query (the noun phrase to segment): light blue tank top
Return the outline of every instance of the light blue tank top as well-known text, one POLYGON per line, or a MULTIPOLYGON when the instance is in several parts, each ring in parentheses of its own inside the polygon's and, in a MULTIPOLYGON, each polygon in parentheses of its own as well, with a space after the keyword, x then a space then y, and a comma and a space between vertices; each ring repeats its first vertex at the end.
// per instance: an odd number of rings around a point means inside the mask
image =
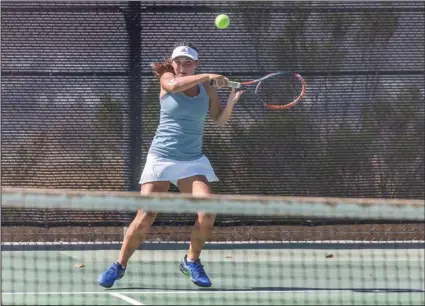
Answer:
POLYGON ((161 106, 160 113, 160 121, 152 143, 148 152, 157 156, 174 160, 188 161, 202 157, 202 149, 204 126, 209 107, 209 97, 203 85, 199 83, 199 94, 194 97, 188 96, 182 92, 172 93, 168 93, 163 96, 160 101, 161 106))

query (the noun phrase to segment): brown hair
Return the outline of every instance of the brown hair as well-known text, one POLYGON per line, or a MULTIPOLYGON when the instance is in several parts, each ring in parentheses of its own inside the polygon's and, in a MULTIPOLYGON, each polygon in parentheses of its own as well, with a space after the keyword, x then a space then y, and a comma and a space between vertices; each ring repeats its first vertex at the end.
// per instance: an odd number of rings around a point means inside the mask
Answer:
MULTIPOLYGON (((168 72, 175 73, 172 65, 172 61, 170 57, 167 57, 169 58, 165 58, 162 62, 154 62, 150 65, 153 71, 153 74, 158 78, 160 78, 164 73, 168 72)), ((192 48, 196 51, 198 52, 198 51, 195 45, 189 42, 183 41, 183 42, 176 43, 174 47, 182 46, 186 46, 192 48)))
POLYGON ((151 67, 153 71, 153 73, 157 78, 161 78, 162 75, 167 72, 170 72, 174 74, 174 69, 172 65, 172 62, 170 58, 166 58, 161 62, 157 62, 151 63, 151 67))

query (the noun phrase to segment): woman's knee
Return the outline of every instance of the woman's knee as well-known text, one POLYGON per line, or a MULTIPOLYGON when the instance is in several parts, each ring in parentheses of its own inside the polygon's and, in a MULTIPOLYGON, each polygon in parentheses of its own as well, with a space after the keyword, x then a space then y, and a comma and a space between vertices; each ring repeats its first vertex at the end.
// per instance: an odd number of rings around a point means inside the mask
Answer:
POLYGON ((157 216, 157 213, 153 212, 146 212, 142 210, 139 210, 135 218, 132 223, 135 228, 137 232, 147 232, 151 226, 154 222, 157 216))
MULTIPOLYGON (((143 209, 139 209, 135 218, 132 223, 132 227, 133 226, 137 232, 147 232, 150 227, 154 222, 157 216, 157 213, 153 212, 144 211, 143 209)), ((167 192, 169 188, 169 182, 161 181, 156 182, 152 182, 146 183, 141 185, 141 190, 140 192, 143 197, 150 194, 155 193, 167 192)))
POLYGON ((211 228, 213 227, 215 222, 216 216, 215 214, 205 213, 198 213, 198 222, 197 222, 201 228, 211 228))

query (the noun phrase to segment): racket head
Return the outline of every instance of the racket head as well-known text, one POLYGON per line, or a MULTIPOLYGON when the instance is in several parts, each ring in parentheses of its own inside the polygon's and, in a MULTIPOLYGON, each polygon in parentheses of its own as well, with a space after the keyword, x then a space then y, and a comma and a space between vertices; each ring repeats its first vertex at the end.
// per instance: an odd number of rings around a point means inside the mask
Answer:
POLYGON ((258 101, 262 103, 264 107, 274 110, 281 110, 288 109, 299 103, 306 93, 306 82, 300 74, 293 72, 275 72, 266 75, 259 79, 242 82, 242 88, 247 88, 251 87, 250 91, 254 94, 258 101), (255 85, 255 89, 253 91, 251 85, 255 85))

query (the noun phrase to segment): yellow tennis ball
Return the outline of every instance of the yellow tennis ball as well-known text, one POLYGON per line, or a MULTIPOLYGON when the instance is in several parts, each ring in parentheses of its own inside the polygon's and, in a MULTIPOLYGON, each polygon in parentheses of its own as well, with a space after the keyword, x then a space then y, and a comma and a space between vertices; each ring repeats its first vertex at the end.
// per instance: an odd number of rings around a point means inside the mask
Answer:
POLYGON ((216 27, 220 29, 224 29, 228 27, 230 23, 230 21, 229 17, 225 14, 221 14, 216 17, 215 22, 216 27))

